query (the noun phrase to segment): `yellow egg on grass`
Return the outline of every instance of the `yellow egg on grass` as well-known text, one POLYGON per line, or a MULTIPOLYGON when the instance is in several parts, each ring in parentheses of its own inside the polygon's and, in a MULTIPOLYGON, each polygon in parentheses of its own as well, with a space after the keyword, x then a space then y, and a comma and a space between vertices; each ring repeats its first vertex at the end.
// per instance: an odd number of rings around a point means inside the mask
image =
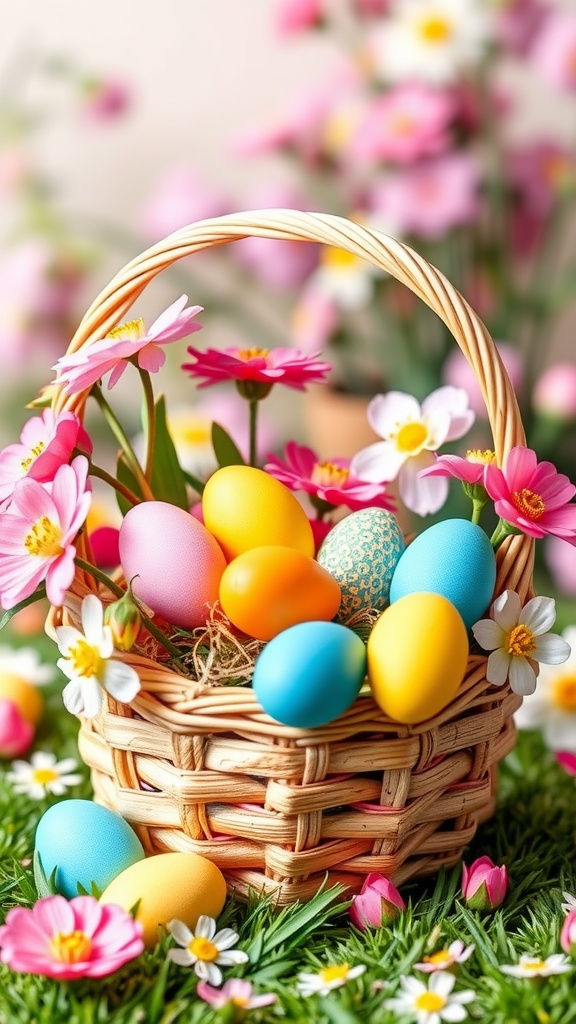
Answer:
POLYGON ((369 636, 367 647, 368 677, 376 702, 390 718, 403 724, 417 724, 435 716, 454 699, 465 673, 469 651, 466 627, 459 613, 448 599, 438 594, 427 592, 418 592, 407 595, 388 607, 377 620, 369 636))
POLYGON ((164 928, 173 918, 182 921, 193 931, 198 919, 202 914, 217 919, 223 909, 226 897, 226 883, 220 869, 206 858, 196 854, 174 852, 159 854, 137 862, 126 869, 109 884, 100 898, 102 904, 117 904, 129 912, 138 904, 136 919, 142 923, 144 929, 143 938, 147 947, 153 947, 160 937, 159 928, 164 928))
POLYGON ((0 672, 0 699, 8 701, 15 705, 23 719, 33 725, 37 725, 42 716, 44 705, 43 698, 37 687, 18 676, 0 672))

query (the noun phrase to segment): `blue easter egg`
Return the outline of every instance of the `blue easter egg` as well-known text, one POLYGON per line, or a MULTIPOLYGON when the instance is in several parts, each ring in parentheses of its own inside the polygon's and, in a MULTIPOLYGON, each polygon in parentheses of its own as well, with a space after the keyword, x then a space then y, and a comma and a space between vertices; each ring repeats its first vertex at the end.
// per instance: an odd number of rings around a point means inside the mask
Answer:
POLYGON ((264 710, 270 717, 283 724, 298 728, 311 729, 328 723, 339 717, 351 706, 359 692, 366 673, 366 646, 355 632, 335 622, 316 621, 297 624, 276 635, 264 648, 256 661, 253 678, 253 689, 264 710))
POLYGON ((400 557, 393 575, 390 590, 390 604, 409 594, 419 592, 433 592, 444 596, 456 607, 468 629, 485 614, 493 595, 496 578, 496 561, 494 551, 487 535, 478 525, 463 519, 448 519, 431 526, 416 537, 400 557))
POLYGON ((35 843, 37 856, 47 880, 56 868, 55 885, 58 891, 67 898, 78 896, 78 883, 90 893, 93 882, 101 892, 124 870, 146 856, 139 839, 129 825, 120 815, 105 807, 88 800, 68 799, 53 805, 44 813, 37 826, 35 843))

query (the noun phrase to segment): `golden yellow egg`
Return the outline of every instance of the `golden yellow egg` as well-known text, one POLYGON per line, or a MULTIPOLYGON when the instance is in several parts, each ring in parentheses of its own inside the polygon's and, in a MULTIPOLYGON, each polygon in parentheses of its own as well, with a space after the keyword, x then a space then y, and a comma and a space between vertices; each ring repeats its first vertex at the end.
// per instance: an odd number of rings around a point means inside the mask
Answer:
POLYGON ((418 592, 407 595, 388 607, 378 619, 372 630, 367 644, 368 676, 375 700, 385 713, 394 720, 404 724, 417 724, 434 716, 450 703, 456 694, 464 676, 469 652, 467 632, 462 618, 452 603, 441 595, 427 592, 418 592))
POLYGON ((254 547, 277 545, 295 548, 311 557, 315 556, 312 529, 304 510, 291 491, 280 482, 262 470, 242 465, 224 467, 216 471, 206 483, 202 498, 202 508, 205 526, 220 544, 228 561, 254 547))
POLYGON ((136 918, 144 927, 143 939, 147 947, 153 947, 159 939, 159 926, 164 928, 173 918, 182 921, 193 931, 199 916, 204 915, 217 919, 223 909, 226 897, 226 883, 220 869, 206 858, 199 855, 175 852, 159 854, 134 863, 114 879, 105 890, 100 899, 102 904, 116 904, 129 911, 138 903, 136 918))
POLYGON ((37 687, 18 676, 0 672, 0 699, 12 702, 17 708, 23 718, 32 725, 37 725, 42 716, 44 705, 43 697, 37 687))

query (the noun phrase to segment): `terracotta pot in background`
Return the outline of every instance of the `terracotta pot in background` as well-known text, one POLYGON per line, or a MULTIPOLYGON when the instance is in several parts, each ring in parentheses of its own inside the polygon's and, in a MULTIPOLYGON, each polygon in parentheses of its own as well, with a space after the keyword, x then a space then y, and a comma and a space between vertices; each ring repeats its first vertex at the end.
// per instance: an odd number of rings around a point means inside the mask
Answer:
POLYGON ((379 439, 368 424, 366 413, 369 397, 339 391, 323 385, 311 388, 307 391, 304 406, 305 430, 306 441, 322 460, 339 457, 350 458, 360 450, 379 439))

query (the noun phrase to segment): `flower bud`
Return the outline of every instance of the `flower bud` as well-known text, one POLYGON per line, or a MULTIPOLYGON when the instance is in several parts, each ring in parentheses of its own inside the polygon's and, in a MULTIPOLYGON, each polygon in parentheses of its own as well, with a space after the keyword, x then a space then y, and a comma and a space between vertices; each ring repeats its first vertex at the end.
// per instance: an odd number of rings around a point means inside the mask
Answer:
POLYGON ((474 861, 469 869, 463 863, 462 892, 465 901, 470 908, 483 911, 494 909, 503 902, 508 888, 508 874, 505 866, 496 866, 489 857, 484 856, 474 861))
POLYGON ((561 932, 560 938, 560 942, 562 949, 573 957, 576 957, 576 909, 572 909, 568 914, 565 919, 561 932))
POLYGON ((0 758, 12 758, 20 756, 27 751, 33 742, 35 730, 33 725, 24 718, 16 705, 11 701, 4 699, 0 699, 0 758))
POLYGON ((141 626, 141 614, 133 599, 130 587, 128 591, 121 599, 105 607, 104 622, 110 628, 114 645, 120 651, 130 651, 136 642, 141 626))
POLYGON ((374 872, 367 876, 361 890, 360 894, 354 896, 349 911, 349 915, 354 925, 363 931, 370 927, 377 928, 387 923, 392 922, 405 907, 405 903, 395 886, 384 876, 374 872))

